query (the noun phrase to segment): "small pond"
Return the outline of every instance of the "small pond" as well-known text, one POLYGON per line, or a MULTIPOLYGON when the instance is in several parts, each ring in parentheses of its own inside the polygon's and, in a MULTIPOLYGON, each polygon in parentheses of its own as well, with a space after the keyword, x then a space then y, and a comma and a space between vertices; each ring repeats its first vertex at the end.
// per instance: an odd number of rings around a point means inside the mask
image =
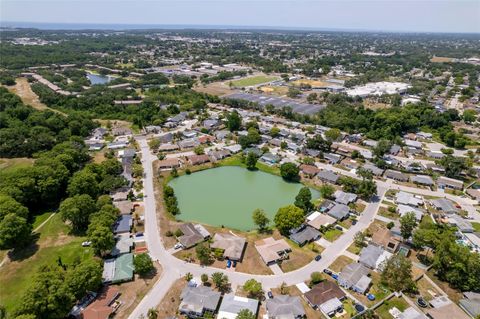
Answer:
POLYGON ((113 77, 102 75, 90 73, 86 73, 88 74, 86 75, 92 86, 93 85, 101 85, 106 84, 112 81, 113 79, 113 77))
MULTIPOLYGON (((303 185, 299 183, 287 183, 280 177, 259 171, 252 171, 239 167, 219 167, 198 172, 173 179, 169 184, 174 190, 177 197, 179 209, 181 213, 178 218, 184 221, 194 221, 215 226, 224 226, 240 230, 250 230, 255 227, 252 220, 252 212, 257 208, 263 209, 272 221, 275 214, 279 208, 293 203, 297 194, 303 185)), ((312 189, 312 199, 318 198, 320 195, 317 191, 312 189)))

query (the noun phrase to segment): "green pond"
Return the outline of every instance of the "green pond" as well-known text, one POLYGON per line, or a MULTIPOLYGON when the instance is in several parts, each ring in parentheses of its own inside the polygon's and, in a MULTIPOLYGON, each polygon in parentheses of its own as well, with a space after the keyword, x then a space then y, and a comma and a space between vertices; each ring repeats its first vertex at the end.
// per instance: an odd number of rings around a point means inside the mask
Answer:
MULTIPOLYGON (((181 214, 177 217, 184 221, 193 221, 216 226, 224 226, 240 230, 253 230, 252 212, 258 208, 264 209, 271 221, 279 208, 293 203, 296 196, 303 185, 299 183, 287 183, 280 177, 259 171, 252 171, 239 167, 219 167, 198 172, 173 179, 169 184, 174 190, 178 200, 178 204, 181 214)), ((312 189, 312 199, 318 198, 320 195, 317 191, 312 189)))

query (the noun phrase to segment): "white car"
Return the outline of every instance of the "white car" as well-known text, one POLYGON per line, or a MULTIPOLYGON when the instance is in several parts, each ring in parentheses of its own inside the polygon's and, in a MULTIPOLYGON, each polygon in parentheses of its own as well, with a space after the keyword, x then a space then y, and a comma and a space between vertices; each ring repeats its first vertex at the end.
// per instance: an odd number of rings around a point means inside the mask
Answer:
POLYGON ((93 243, 90 241, 86 241, 82 242, 82 247, 88 247, 93 243))
POLYGON ((183 247, 181 243, 177 243, 174 245, 174 249, 179 249, 183 247))

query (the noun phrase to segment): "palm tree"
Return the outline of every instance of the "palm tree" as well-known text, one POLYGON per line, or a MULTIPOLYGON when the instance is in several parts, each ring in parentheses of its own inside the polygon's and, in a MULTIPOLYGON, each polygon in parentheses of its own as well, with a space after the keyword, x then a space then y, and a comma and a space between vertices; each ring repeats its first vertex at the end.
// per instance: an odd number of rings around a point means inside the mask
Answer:
POLYGON ((154 308, 150 308, 147 313, 147 318, 150 319, 157 319, 158 317, 158 310, 154 308))

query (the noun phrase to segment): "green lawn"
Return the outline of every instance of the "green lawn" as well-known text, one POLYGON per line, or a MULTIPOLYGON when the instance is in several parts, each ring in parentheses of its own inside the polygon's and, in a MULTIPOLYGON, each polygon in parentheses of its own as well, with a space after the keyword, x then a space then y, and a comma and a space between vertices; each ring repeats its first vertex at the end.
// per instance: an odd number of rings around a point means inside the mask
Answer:
POLYGON ((343 233, 343 232, 337 229, 333 228, 323 234, 323 237, 327 240, 331 242, 332 242, 342 235, 343 233))
POLYGON ((0 158, 0 171, 5 172, 11 170, 13 170, 19 168, 23 168, 28 167, 33 165, 34 159, 28 158, 0 158))
POLYGON ((404 311, 407 307, 408 309, 408 303, 402 298, 393 297, 393 298, 389 300, 384 302, 380 307, 375 310, 376 314, 382 319, 393 319, 393 318, 388 311, 390 309, 394 307, 395 307, 401 311, 404 311))
POLYGON ((480 232, 480 223, 476 222, 473 222, 471 223, 476 232, 480 232))
POLYGON ((36 216, 35 217, 34 221, 32 225, 33 225, 33 229, 35 229, 51 216, 52 212, 47 212, 36 216))
POLYGON ((249 77, 233 81, 231 81, 232 85, 236 87, 243 87, 256 85, 264 83, 266 83, 279 79, 278 77, 272 76, 261 75, 257 76, 249 77))
MULTIPOLYGON (((60 215, 55 215, 39 230, 40 236, 36 244, 29 247, 17 254, 18 258, 17 260, 9 262, 2 267, 0 274, 0 298, 1 302, 6 308, 7 312, 12 311, 23 292, 27 289, 35 274, 42 266, 55 263, 60 256, 64 264, 68 264, 78 259, 83 260, 93 257, 93 251, 89 248, 82 248, 81 243, 86 239, 83 237, 75 237, 68 235, 69 229, 61 220, 60 215)), ((40 224, 42 219, 45 220, 48 214, 38 215, 35 223, 40 224)))

